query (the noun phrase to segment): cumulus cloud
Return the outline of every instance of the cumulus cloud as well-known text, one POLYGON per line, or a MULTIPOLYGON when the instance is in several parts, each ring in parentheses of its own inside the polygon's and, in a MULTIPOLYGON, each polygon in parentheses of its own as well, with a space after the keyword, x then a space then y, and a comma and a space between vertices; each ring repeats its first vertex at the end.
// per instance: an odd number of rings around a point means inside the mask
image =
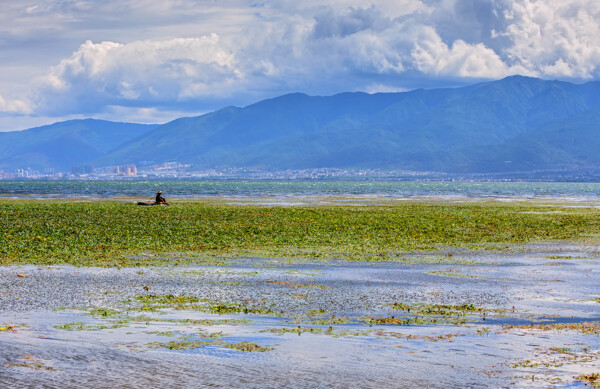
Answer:
MULTIPOLYGON (((125 101, 138 101, 145 103, 171 101, 175 102, 202 96, 226 96, 232 91, 227 87, 239 81, 243 76, 237 68, 234 55, 220 44, 218 35, 213 34, 196 38, 180 38, 162 41, 137 41, 126 44, 105 41, 98 43, 87 41, 69 58, 63 60, 53 68, 49 75, 39 81, 43 86, 39 95, 42 105, 49 106, 57 104, 79 104, 78 109, 86 109, 88 104, 102 102, 106 104, 125 101)), ((60 109, 56 105, 52 109, 60 109)))
POLYGON ((504 51, 510 61, 534 72, 541 76, 578 78, 585 79, 599 78, 600 73, 600 6, 598 0, 549 0, 545 1, 527 0, 518 0, 514 1, 504 1, 504 16, 509 22, 504 31, 496 34, 510 39, 510 44, 505 47, 504 51))
POLYGON ((423 32, 423 38, 417 41, 415 45, 415 49, 411 52, 412 57, 418 70, 429 74, 450 76, 483 78, 502 77, 508 75, 509 69, 507 66, 494 51, 486 47, 481 43, 471 45, 462 40, 456 40, 450 48, 433 29, 430 28, 423 32))
POLYGON ((17 99, 11 100, 7 100, 0 94, 0 113, 16 114, 20 115, 32 113, 33 109, 32 105, 29 101, 17 99))
POLYGON ((385 85, 387 77, 391 89, 399 88, 392 79, 410 70, 433 76, 492 78, 507 74, 508 69, 494 52, 481 43, 471 44, 460 39, 447 45, 433 27, 416 20, 411 15, 420 14, 423 19, 431 10, 418 0, 406 0, 398 2, 384 2, 377 6, 366 2, 362 6, 349 6, 349 1, 332 2, 326 6, 308 2, 290 4, 284 17, 282 13, 283 2, 276 7, 260 7, 262 22, 247 27, 243 34, 222 36, 214 34, 197 37, 125 42, 86 42, 69 58, 63 59, 43 81, 44 87, 39 94, 39 105, 49 110, 72 109, 83 111, 89 106, 135 102, 141 105, 169 104, 208 99, 223 99, 244 93, 251 95, 299 90, 325 93, 346 90, 366 89, 372 84, 385 85))
POLYGON ((0 101, 0 111, 25 112, 35 106, 35 113, 50 115, 103 112, 118 114, 113 107, 121 107, 134 116, 149 117, 168 111, 203 111, 221 105, 250 103, 258 99, 293 91, 326 94, 349 90, 386 91, 499 78, 513 74, 583 80, 600 79, 600 3, 596 0, 336 0, 324 2, 317 0, 284 0, 262 3, 248 0, 110 0, 94 2, 80 0, 8 1, 8 12, 0 16, 0 48, 3 31, 23 38, 39 36, 41 27, 72 42, 71 30, 84 31, 91 39, 71 46, 72 54, 62 56, 42 79, 36 79, 31 105, 24 100, 0 101), (127 22, 134 15, 139 22, 134 27, 127 22), (36 27, 25 28, 19 20, 36 27))

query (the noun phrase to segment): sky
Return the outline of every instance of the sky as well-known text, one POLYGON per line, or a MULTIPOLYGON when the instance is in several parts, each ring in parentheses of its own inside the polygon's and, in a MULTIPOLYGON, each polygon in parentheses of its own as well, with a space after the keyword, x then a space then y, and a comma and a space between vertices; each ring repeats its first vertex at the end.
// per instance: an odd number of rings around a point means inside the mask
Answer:
POLYGON ((0 7, 0 131, 15 130, 71 119, 91 117, 108 120, 147 123, 163 123, 182 116, 195 116, 231 105, 242 106, 291 92, 326 95, 349 91, 394 92, 425 88, 461 86, 518 74, 549 79, 583 82, 600 80, 600 0, 287 0, 271 1, 249 0, 2 0, 0 7))

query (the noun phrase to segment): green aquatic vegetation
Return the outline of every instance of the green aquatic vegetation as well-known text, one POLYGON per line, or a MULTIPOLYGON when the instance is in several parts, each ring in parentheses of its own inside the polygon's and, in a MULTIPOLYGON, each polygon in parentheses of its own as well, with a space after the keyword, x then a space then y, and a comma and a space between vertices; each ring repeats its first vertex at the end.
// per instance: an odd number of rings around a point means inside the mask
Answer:
POLYGON ((148 350, 145 347, 138 344, 133 344, 130 343, 126 344, 119 344, 115 345, 115 349, 120 350, 124 350, 138 352, 144 352, 148 350))
POLYGON ((265 352, 275 349, 268 346, 262 346, 256 343, 244 341, 245 342, 233 343, 227 342, 220 339, 223 334, 217 333, 208 334, 206 333, 201 333, 198 335, 204 339, 200 340, 192 340, 190 335, 185 336, 179 340, 172 340, 168 342, 152 342, 147 344, 147 347, 152 348, 165 348, 171 350, 188 350, 206 347, 207 346, 215 346, 227 348, 245 352, 265 352))
POLYGON ((265 283, 269 284, 273 284, 296 288, 310 288, 325 289, 329 289, 332 287, 316 284, 299 284, 291 282, 283 281, 268 281, 265 283))
POLYGON ((217 304, 208 306, 208 311, 219 314, 239 313, 248 314, 275 314, 272 310, 268 309, 256 308, 250 308, 240 304, 236 304, 221 303, 217 304))
POLYGON ((512 367, 514 368, 523 367, 528 368, 532 368, 536 367, 541 366, 541 363, 534 361, 528 360, 524 360, 513 364, 512 367))
POLYGON ((296 327, 290 327, 272 328, 260 331, 263 332, 268 332, 277 334, 281 335, 289 333, 294 333, 300 335, 304 333, 308 333, 318 335, 326 335, 340 338, 345 337, 367 336, 373 331, 369 330, 357 330, 345 328, 335 328, 331 326, 327 328, 321 327, 306 327, 298 326, 296 327))
POLYGON ((312 325, 333 325, 354 324, 374 326, 379 325, 417 326, 422 325, 462 325, 476 320, 468 316, 479 312, 483 313, 484 310, 471 304, 457 305, 427 304, 416 304, 412 305, 404 303, 396 303, 393 307, 398 310, 406 311, 405 315, 396 316, 344 317, 346 316, 338 317, 334 315, 323 317, 318 317, 325 312, 317 311, 309 311, 310 314, 307 313, 294 317, 287 322, 292 323, 306 323, 312 325))
POLYGON ((591 374, 584 374, 574 377, 577 382, 582 382, 586 384, 586 386, 588 386, 596 388, 600 387, 600 373, 593 373, 591 374))
POLYGON ((410 305, 402 302, 393 304, 393 309, 410 312, 415 315, 424 315, 447 316, 464 316, 468 314, 485 311, 483 308, 474 306, 473 304, 452 305, 438 304, 414 304, 410 305))
POLYGON ((212 302, 207 299, 202 299, 192 296, 156 295, 139 295, 129 300, 122 301, 122 303, 128 305, 128 308, 144 312, 158 312, 162 309, 189 310, 194 310, 220 314, 258 314, 262 315, 271 314, 276 314, 272 310, 263 308, 251 307, 241 304, 221 302, 212 302))
POLYGON ((8 362, 3 365, 7 368, 14 367, 19 367, 26 368, 34 370, 43 371, 63 371, 63 369, 57 369, 51 366, 46 365, 47 360, 43 360, 34 356, 35 355, 28 354, 18 358, 19 362, 8 362))
POLYGON ((174 304, 176 305, 194 303, 199 302, 199 298, 192 296, 185 296, 163 295, 139 295, 134 297, 138 301, 145 304, 152 304, 169 305, 174 304))
POLYGON ((531 214, 525 212, 537 210, 536 204, 414 202, 391 206, 272 207, 234 206, 204 202, 182 202, 169 207, 142 207, 116 202, 66 203, 10 200, 0 203, 0 265, 33 263, 39 265, 68 264, 80 266, 122 267, 129 266, 152 266, 170 264, 225 264, 230 258, 251 257, 374 260, 404 260, 403 253, 447 247, 486 248, 498 249, 511 244, 555 240, 575 240, 597 243, 599 236, 589 236, 589 231, 600 231, 600 211, 596 209, 574 210, 556 207, 565 212, 558 214, 531 214))
POLYGON ((209 308, 209 310, 215 313, 221 314, 236 313, 248 313, 248 312, 247 308, 240 305, 228 304, 223 303, 223 304, 214 305, 209 308))
POLYGON ((310 310, 305 314, 308 316, 319 316, 330 312, 329 310, 319 309, 312 309, 314 310, 310 310))
POLYGON ((179 333, 178 332, 172 331, 144 331, 144 333, 149 334, 160 336, 171 337, 172 337, 179 333))
POLYGON ((412 306, 408 304, 400 302, 398 302, 393 305, 393 307, 394 309, 401 310, 409 312, 412 308, 412 306))
POLYGON ((315 325, 333 325, 348 324, 354 321, 359 323, 363 321, 361 320, 352 320, 351 318, 347 317, 342 317, 330 316, 332 317, 322 318, 310 319, 309 318, 308 323, 315 325))
POLYGON ((334 328, 330 327, 323 333, 335 338, 362 337, 371 335, 372 331, 370 330, 357 330, 345 328, 334 328))
POLYGON ((413 340, 434 342, 438 342, 443 341, 452 342, 452 339, 457 337, 466 336, 463 334, 451 334, 433 335, 434 336, 421 335, 405 334, 401 333, 380 330, 373 332, 374 336, 385 338, 396 338, 409 340, 413 340))
POLYGON ((303 327, 300 326, 296 327, 292 327, 272 328, 260 331, 263 332, 267 332, 279 334, 294 333, 299 334, 305 333, 322 334, 324 330, 320 327, 303 327))
POLYGON ((217 343, 216 341, 204 341, 178 340, 174 340, 167 342, 155 342, 147 343, 148 348, 165 348, 171 350, 189 350, 198 348, 202 348, 208 345, 213 345, 217 343))
POLYGON ((120 317, 124 320, 131 322, 140 323, 146 323, 160 321, 165 321, 164 319, 160 319, 146 315, 131 316, 125 315, 120 317))
POLYGON ((266 346, 262 346, 256 343, 244 341, 245 342, 233 343, 228 343, 222 344, 222 347, 228 348, 240 351, 247 352, 264 352, 274 350, 273 347, 266 346))
POLYGON ((370 325, 458 325, 462 325, 475 320, 469 317, 477 313, 484 313, 485 310, 472 304, 453 305, 439 304, 410 304, 399 302, 393 305, 394 309, 407 312, 406 314, 398 317, 394 316, 386 317, 373 317, 368 319, 370 325))
POLYGON ((591 321, 593 322, 570 323, 539 324, 523 325, 507 325, 503 327, 505 330, 518 329, 526 330, 549 331, 572 331, 590 335, 600 335, 600 321, 591 321))
POLYGON ((468 278, 474 279, 479 277, 466 274, 458 270, 448 269, 449 270, 433 271, 429 271, 425 273, 435 275, 447 277, 468 278))
POLYGON ((27 328, 28 326, 27 324, 23 323, 22 324, 6 325, 0 326, 0 332, 17 332, 17 330, 27 328))
POLYGON ((571 348, 561 347, 552 347, 548 349, 552 352, 560 354, 569 354, 569 355, 573 354, 573 350, 571 348))
MULTIPOLYGON (((163 306, 145 305, 144 305, 137 308, 139 311, 148 312, 158 312, 158 309, 161 308, 168 308, 170 307, 165 305, 163 306)), ((181 306, 176 306, 179 307, 181 306)))
POLYGON ((226 325, 250 325, 254 323, 250 320, 246 319, 186 319, 175 320, 176 322, 181 324, 188 325, 200 325, 205 326, 226 325))
POLYGON ((107 308, 99 307, 93 307, 88 309, 88 315, 93 316, 112 317, 121 315, 121 312, 107 308))
POLYGON ((95 331, 109 329, 113 329, 120 328, 126 326, 126 321, 120 321, 114 323, 106 324, 75 322, 59 324, 55 325, 54 328, 69 331, 95 331))
POLYGON ((253 324, 253 320, 243 319, 171 319, 152 317, 147 315, 129 316, 123 315, 116 323, 144 323, 148 324, 151 322, 157 322, 189 326, 206 326, 229 325, 249 325, 253 324))
POLYGON ((202 310, 206 308, 202 304, 198 304, 201 300, 194 296, 176 296, 171 294, 169 295, 136 295, 133 300, 127 300, 121 302, 130 305, 141 304, 131 309, 135 309, 144 312, 157 312, 161 309, 190 310, 202 310))
POLYGON ((372 317, 368 319, 368 325, 386 325, 409 326, 439 325, 454 325, 456 326, 463 325, 470 321, 466 318, 462 317, 436 316, 409 316, 399 317, 392 316, 388 317, 372 317))
POLYGON ((552 347, 547 349, 536 349, 538 350, 534 357, 535 358, 515 362, 510 365, 514 368, 543 368, 547 369, 554 368, 560 368, 564 366, 571 366, 575 365, 580 366, 583 364, 596 361, 600 358, 600 353, 597 351, 592 351, 586 347, 578 350, 562 347, 552 347))

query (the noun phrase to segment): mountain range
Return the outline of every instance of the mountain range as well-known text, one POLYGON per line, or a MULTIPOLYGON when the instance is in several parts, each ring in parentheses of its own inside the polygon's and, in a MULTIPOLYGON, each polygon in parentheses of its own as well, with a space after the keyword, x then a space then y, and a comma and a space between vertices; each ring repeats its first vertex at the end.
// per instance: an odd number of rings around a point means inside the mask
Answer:
POLYGON ((326 97, 317 97, 294 93, 262 101, 242 108, 229 107, 197 117, 181 118, 162 125, 144 125, 87 120, 65 122, 18 132, 0 133, 0 169, 30 166, 63 168, 82 163, 92 163, 97 166, 125 164, 150 164, 171 161, 190 163, 196 168, 223 168, 232 167, 266 169, 337 168, 370 168, 461 173, 484 173, 550 170, 573 170, 600 167, 600 82, 577 84, 517 76, 460 88, 417 90, 400 93, 344 93, 326 97))
POLYGON ((126 123, 120 123, 91 119, 71 120, 21 131, 5 132, 0 132, 0 169, 30 168, 35 169, 53 168, 59 170, 70 170, 71 166, 87 163, 103 156, 123 144, 158 127, 158 125, 150 125, 126 123))

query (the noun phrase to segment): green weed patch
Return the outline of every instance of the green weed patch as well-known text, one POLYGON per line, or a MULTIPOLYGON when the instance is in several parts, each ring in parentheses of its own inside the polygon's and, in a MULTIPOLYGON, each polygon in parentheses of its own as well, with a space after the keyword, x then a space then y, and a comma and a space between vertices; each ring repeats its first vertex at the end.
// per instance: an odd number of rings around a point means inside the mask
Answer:
POLYGON ((320 207, 275 207, 231 206, 201 202, 180 203, 169 207, 139 207, 129 204, 108 202, 88 203, 44 203, 32 201, 7 201, 0 204, 0 265, 33 264, 46 265, 63 264, 110 267, 145 266, 213 261, 220 262, 232 257, 337 258, 361 260, 401 260, 397 253, 451 247, 485 248, 487 244, 495 249, 501 245, 551 240, 598 239, 588 234, 600 230, 600 211, 593 209, 576 209, 560 208, 561 213, 531 213, 540 209, 531 203, 497 204, 410 203, 394 206, 349 207, 342 206, 320 207))

